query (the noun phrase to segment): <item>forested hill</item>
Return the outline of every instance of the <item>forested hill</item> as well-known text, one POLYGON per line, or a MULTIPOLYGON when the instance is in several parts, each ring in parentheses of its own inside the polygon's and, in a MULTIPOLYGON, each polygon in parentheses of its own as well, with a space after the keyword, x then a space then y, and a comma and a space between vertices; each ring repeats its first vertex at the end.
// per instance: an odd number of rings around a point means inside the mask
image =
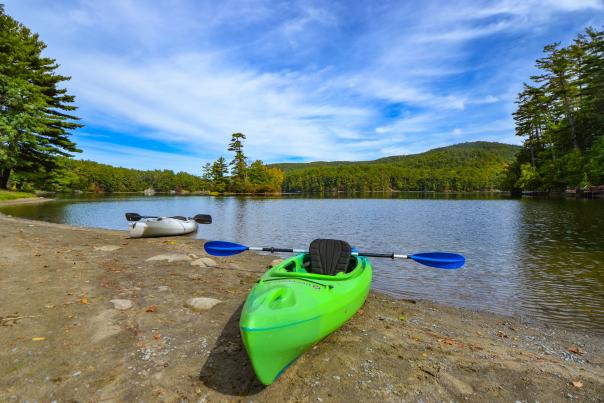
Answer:
POLYGON ((391 190, 432 191, 467 191, 500 189, 505 175, 505 168, 514 161, 516 155, 520 148, 513 145, 490 142, 472 142, 434 149, 420 154, 387 157, 371 161, 352 162, 348 161, 331 162, 291 163, 273 164, 272 167, 282 169, 286 173, 283 187, 284 191, 320 192, 325 191, 387 191, 391 190))

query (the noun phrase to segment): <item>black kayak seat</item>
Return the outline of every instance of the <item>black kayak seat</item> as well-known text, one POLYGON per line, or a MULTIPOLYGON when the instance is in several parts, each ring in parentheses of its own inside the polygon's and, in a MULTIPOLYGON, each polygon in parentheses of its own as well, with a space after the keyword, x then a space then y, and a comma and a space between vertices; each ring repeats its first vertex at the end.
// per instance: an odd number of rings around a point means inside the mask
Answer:
POLYGON ((352 248, 347 242, 341 240, 327 239, 316 239, 310 243, 309 251, 311 272, 316 274, 335 275, 341 272, 346 273, 350 268, 352 248))

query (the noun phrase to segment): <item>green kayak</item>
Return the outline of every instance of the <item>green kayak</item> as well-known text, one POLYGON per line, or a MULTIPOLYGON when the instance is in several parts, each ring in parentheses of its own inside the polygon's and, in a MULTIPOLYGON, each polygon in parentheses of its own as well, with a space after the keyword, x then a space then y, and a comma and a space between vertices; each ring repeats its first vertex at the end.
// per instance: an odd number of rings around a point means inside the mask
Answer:
POLYGON ((334 240, 315 240, 311 245, 309 253, 304 253, 294 256, 271 268, 264 274, 249 294, 242 311, 240 325, 242 339, 258 379, 265 385, 273 383, 289 365, 308 349, 344 324, 365 302, 371 284, 372 268, 366 257, 351 256, 351 248, 346 242, 334 240))

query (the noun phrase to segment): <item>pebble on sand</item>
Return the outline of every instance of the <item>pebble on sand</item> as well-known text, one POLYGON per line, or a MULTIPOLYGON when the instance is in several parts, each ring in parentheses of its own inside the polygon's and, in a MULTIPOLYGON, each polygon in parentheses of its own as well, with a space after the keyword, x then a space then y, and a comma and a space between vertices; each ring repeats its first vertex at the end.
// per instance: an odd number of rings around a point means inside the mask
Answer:
POLYGON ((132 305, 132 301, 125 299, 113 299, 108 302, 112 303, 114 308, 120 310, 126 310, 131 308, 133 304, 132 305))
POLYGON ((165 260, 169 262, 169 263, 173 262, 182 261, 190 261, 191 259, 192 258, 185 254, 180 254, 175 253, 171 254, 163 254, 154 256, 147 259, 145 260, 148 261, 160 261, 165 260))
POLYGON ((186 306, 190 308, 195 311, 205 311, 210 309, 221 302, 220 300, 212 298, 202 297, 195 298, 191 298, 186 302, 186 306))

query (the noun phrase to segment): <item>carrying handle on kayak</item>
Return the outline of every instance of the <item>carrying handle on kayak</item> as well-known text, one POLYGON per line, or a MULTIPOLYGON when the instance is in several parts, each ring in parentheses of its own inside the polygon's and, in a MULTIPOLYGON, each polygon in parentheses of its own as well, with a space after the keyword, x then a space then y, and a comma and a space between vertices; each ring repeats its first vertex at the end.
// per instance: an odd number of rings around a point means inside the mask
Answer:
MULTIPOLYGON (((416 262, 427 266, 444 269, 457 269, 463 266, 465 262, 465 257, 459 254, 443 252, 433 252, 419 253, 410 255, 390 253, 353 252, 352 255, 368 257, 387 258, 396 259, 394 258, 410 259, 416 262)), ((207 253, 214 256, 230 256, 238 254, 248 250, 253 251, 262 251, 274 253, 276 252, 291 253, 305 253, 309 252, 305 250, 268 247, 251 247, 227 241, 209 241, 204 244, 204 248, 207 253)))
MULTIPOLYGON (((197 223, 202 224, 212 224, 212 219, 211 215, 203 214, 198 214, 193 217, 184 217, 180 216, 170 217, 168 218, 174 218, 179 219, 184 221, 192 219, 196 221, 197 223)), ((127 221, 135 222, 140 220, 144 218, 163 218, 156 216, 142 216, 137 213, 125 213, 127 221)))

